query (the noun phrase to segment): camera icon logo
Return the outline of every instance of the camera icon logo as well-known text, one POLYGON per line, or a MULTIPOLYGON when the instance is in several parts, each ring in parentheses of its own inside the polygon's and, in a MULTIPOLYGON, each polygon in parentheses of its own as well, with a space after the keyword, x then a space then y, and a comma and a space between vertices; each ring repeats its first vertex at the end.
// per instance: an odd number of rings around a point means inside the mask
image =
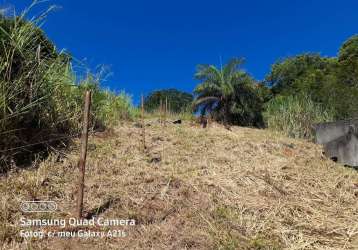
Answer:
POLYGON ((57 210, 57 203, 53 201, 23 201, 22 203, 21 201, 20 207, 21 211, 29 213, 44 212, 53 212, 57 210))

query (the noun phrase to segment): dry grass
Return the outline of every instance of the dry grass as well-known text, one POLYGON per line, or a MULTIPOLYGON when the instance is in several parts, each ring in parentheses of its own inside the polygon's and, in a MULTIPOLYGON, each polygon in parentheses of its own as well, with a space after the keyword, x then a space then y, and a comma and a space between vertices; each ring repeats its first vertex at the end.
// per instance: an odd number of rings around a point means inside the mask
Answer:
POLYGON ((1 179, 0 185, 2 206, 0 217, 1 221, 0 234, 4 249, 81 249, 88 247, 95 249, 358 249, 358 172, 324 159, 321 154, 321 147, 302 140, 289 139, 266 130, 234 127, 229 131, 214 123, 207 130, 189 124, 175 125, 171 124, 163 128, 155 120, 147 120, 146 137, 148 150, 142 154, 141 130, 132 123, 127 123, 117 127, 111 135, 91 136, 86 178, 85 208, 89 211, 97 208, 111 201, 109 207, 102 212, 101 216, 111 218, 136 218, 138 225, 128 229, 129 236, 121 239, 56 240, 51 239, 24 241, 18 236, 19 228, 18 221, 21 214, 18 208, 20 200, 45 199, 57 201, 59 205, 59 213, 46 216, 58 217, 70 217, 74 207, 75 195, 76 165, 78 150, 76 145, 66 157, 52 157, 35 169, 15 172, 1 179))

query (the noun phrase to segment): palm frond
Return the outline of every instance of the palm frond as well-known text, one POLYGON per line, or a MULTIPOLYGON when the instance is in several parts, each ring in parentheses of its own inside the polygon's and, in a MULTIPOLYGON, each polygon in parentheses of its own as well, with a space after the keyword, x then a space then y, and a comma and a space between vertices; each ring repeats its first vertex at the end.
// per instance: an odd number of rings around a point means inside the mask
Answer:
POLYGON ((193 105, 196 107, 200 105, 206 104, 208 103, 212 103, 220 101, 220 98, 213 96, 206 96, 208 97, 204 97, 198 98, 198 99, 194 101, 193 105))
POLYGON ((200 84, 195 88, 194 93, 199 94, 203 94, 216 96, 216 95, 220 94, 221 90, 220 86, 216 85, 218 84, 214 84, 211 82, 207 81, 200 84))
POLYGON ((202 64, 197 66, 197 70, 195 74, 195 78, 198 80, 205 81, 209 80, 213 82, 218 82, 221 77, 221 71, 216 68, 215 66, 211 65, 204 65, 202 64))
POLYGON ((223 69, 223 74, 224 78, 228 78, 229 77, 239 70, 239 68, 244 62, 245 61, 244 58, 233 58, 227 63, 223 69))

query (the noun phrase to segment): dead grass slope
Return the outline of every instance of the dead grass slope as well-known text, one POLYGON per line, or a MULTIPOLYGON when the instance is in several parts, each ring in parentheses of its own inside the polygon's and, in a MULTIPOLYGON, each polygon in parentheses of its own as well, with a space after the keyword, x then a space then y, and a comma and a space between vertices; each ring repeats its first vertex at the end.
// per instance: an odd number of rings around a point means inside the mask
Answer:
POLYGON ((35 218, 58 217, 70 217, 75 203, 78 144, 64 157, 53 156, 35 169, 15 172, 0 180, 1 200, 2 207, 1 212, 0 238, 4 249, 84 249, 88 247, 95 249, 358 249, 358 172, 324 159, 321 155, 321 147, 302 140, 293 140, 265 130, 236 127, 229 131, 216 124, 205 130, 188 124, 178 125, 171 124, 163 128, 157 122, 148 120, 146 129, 148 149, 144 154, 141 149, 140 129, 130 122, 117 127, 111 135, 99 135, 90 137, 86 181, 85 207, 87 211, 98 211, 101 216, 109 218, 136 218, 138 225, 129 229, 129 236, 121 239, 95 239, 81 240, 77 239, 57 240, 51 239, 24 241, 18 236, 19 228, 18 221, 21 214, 18 207, 21 200, 55 200, 59 205, 59 212, 54 214, 31 215, 35 218))

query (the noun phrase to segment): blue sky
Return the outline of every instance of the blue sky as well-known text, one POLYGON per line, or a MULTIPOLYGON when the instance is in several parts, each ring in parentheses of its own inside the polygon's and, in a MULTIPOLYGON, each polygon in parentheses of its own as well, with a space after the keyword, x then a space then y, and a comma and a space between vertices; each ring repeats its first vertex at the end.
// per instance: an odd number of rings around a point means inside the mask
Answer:
MULTIPOLYGON (((36 14, 39 9, 44 9, 51 3, 62 7, 50 15, 43 27, 49 36, 60 49, 65 48, 75 57, 86 62, 89 67, 93 69, 98 65, 109 65, 112 75, 102 84, 114 90, 125 90, 133 95, 135 102, 141 93, 147 93, 152 90, 172 87, 191 92, 197 83, 193 76, 197 64, 220 64, 220 56, 225 63, 229 58, 237 56, 246 58, 245 69, 257 79, 262 79, 269 71, 272 64, 279 59, 305 52, 318 52, 326 56, 335 56, 341 44, 348 38, 358 32, 358 1, 352 0, 333 1, 329 0, 305 0, 239 1, 222 0, 218 1, 205 0, 116 0, 89 1, 81 0, 52 0, 35 9, 32 13, 36 14)), ((30 4, 31 0, 1 0, 4 6, 12 5, 19 11, 30 4)))

